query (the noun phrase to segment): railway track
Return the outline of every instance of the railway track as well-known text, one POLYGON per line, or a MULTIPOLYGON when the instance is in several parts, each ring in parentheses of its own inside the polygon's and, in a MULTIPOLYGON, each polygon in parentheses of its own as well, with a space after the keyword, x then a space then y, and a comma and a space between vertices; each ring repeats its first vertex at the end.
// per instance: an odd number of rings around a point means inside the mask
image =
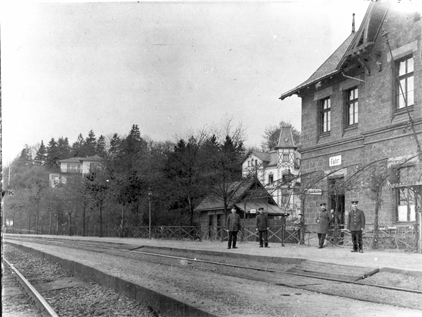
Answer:
MULTIPOLYGON (((350 284, 362 286, 362 285, 375 288, 392 290, 396 291, 420 294, 422 295, 422 291, 412 289, 408 289, 389 286, 373 284, 363 284, 358 282, 339 279, 335 278, 316 276, 314 274, 310 274, 292 273, 293 272, 285 273, 287 272, 277 270, 260 268, 256 268, 240 265, 211 261, 203 260, 195 258, 189 258, 178 256, 174 256, 155 253, 132 250, 128 252, 135 252, 139 254, 143 254, 147 255, 173 259, 182 260, 190 262, 205 263, 243 269, 264 272, 280 274, 285 275, 293 275, 315 279, 319 280, 339 282, 340 283, 350 284)), ((292 287, 297 287, 295 286, 286 284, 275 284, 280 285, 292 287)))
MULTIPOLYGON (((303 290, 358 300, 372 303, 389 304, 401 307, 420 309, 419 306, 413 307, 399 300, 391 303, 382 299, 382 293, 391 294, 387 298, 414 296, 422 296, 422 290, 402 288, 389 285, 382 285, 367 283, 362 280, 351 280, 346 277, 342 278, 319 275, 314 272, 294 272, 291 265, 284 269, 276 269, 277 265, 268 266, 267 263, 240 264, 231 258, 223 257, 213 256, 209 254, 202 254, 193 250, 157 249, 145 246, 137 247, 130 245, 99 242, 73 241, 70 245, 68 240, 62 240, 35 241, 31 238, 28 242, 60 246, 93 252, 103 253, 132 258, 143 261, 170 266, 175 265, 193 267, 199 270, 209 270, 224 275, 234 276, 239 278, 259 281, 299 290, 303 290), (359 294, 363 288, 370 288, 374 297, 360 297, 356 295, 350 296, 348 291, 339 291, 339 289, 353 289, 353 294, 359 294), (195 256, 181 256, 182 252, 191 253, 195 256), (335 285, 335 291, 330 287, 335 285)), ((361 276, 364 278, 377 273, 375 270, 373 273, 367 276, 361 276)))
POLYGON ((47 317, 59 317, 53 309, 39 292, 35 288, 19 271, 19 270, 14 267, 10 262, 3 258, 2 263, 5 267, 4 269, 9 271, 13 277, 18 283, 20 287, 24 292, 33 302, 38 309, 38 313, 42 316, 47 317))

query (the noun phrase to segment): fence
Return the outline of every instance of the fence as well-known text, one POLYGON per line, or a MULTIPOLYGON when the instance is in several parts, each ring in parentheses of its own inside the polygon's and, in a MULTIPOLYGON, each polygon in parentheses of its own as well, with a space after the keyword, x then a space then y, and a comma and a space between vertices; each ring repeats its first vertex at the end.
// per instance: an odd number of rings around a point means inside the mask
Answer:
MULTIPOLYGON (((151 238, 158 239, 176 239, 180 240, 184 239, 191 240, 201 240, 200 236, 200 232, 198 228, 194 226, 160 226, 156 227, 151 227, 151 238)), ((120 237, 149 238, 149 226, 142 226, 140 227, 125 227, 122 231, 122 227, 116 228, 115 236, 120 237)))
MULTIPOLYGON (((417 245, 416 239, 417 231, 414 226, 409 226, 405 227, 384 227, 378 229, 378 233, 376 236, 373 229, 366 230, 363 234, 362 240, 364 248, 372 248, 373 241, 375 235, 377 244, 377 248, 382 250, 385 249, 398 249, 406 251, 416 251, 417 245)), ((352 243, 351 232, 341 229, 336 232, 333 230, 330 231, 326 238, 328 245, 339 247, 352 247, 352 243)))
MULTIPOLYGON (((271 243, 299 243, 300 239, 299 232, 294 226, 272 225, 268 231, 268 241, 271 243)), ((258 242, 258 233, 256 230, 256 226, 250 225, 244 225, 238 233, 238 240, 242 242, 258 242)), ((225 229, 225 227, 212 227, 214 228, 209 228, 208 232, 203 233, 202 239, 206 240, 217 241, 221 240, 222 235, 223 237, 223 241, 228 241, 228 234, 225 229)), ((304 241, 309 243, 309 241, 311 238, 311 232, 308 231, 304 225, 303 230, 304 241)))
MULTIPOLYGON (((222 235, 224 241, 228 241, 228 234, 224 227, 209 228, 206 232, 201 232, 200 229, 194 226, 160 226, 151 228, 151 237, 155 239, 198 240, 202 240, 221 241, 222 235)), ((377 243, 378 249, 398 249, 408 251, 416 251, 417 243, 416 237, 418 232, 414 225, 404 227, 383 227, 378 230, 378 234, 377 243)), ((297 244, 300 240, 297 228, 289 224, 285 225, 278 223, 272 223, 268 232, 268 238, 270 243, 290 243, 297 244)), ((140 227, 127 227, 123 228, 119 227, 103 229, 103 237, 122 237, 149 238, 149 226, 142 226, 140 227)), ((330 231, 326 238, 326 245, 334 247, 352 247, 352 241, 350 232, 343 229, 330 231)), ((244 242, 258 242, 258 234, 253 224, 246 224, 242 228, 238 235, 238 240, 244 242)), ((307 226, 302 226, 303 243, 307 245, 317 245, 317 236, 316 232, 308 230, 307 226)), ((49 234, 44 230, 37 232, 34 230, 29 231, 25 229, 7 227, 2 230, 7 233, 24 234, 49 234)), ((370 229, 363 233, 363 243, 365 248, 371 248, 374 236, 374 231, 370 229)), ((94 232, 86 236, 98 236, 99 232, 94 232)), ((59 232, 59 235, 67 235, 69 232, 59 232)), ((77 231, 73 235, 80 235, 77 231)))

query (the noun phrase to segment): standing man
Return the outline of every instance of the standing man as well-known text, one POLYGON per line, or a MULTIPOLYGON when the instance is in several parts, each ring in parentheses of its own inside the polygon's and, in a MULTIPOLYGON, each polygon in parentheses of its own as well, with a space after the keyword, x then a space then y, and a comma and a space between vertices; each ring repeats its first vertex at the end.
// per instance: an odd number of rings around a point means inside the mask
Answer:
POLYGON ((259 214, 256 219, 256 229, 259 233, 259 247, 263 247, 264 244, 266 246, 264 247, 269 247, 268 244, 268 234, 269 226, 268 215, 264 212, 264 208, 260 207, 259 209, 258 207, 259 214))
POLYGON ((321 209, 316 221, 318 225, 317 232, 319 243, 318 249, 319 248, 323 248, 324 244, 325 238, 329 230, 332 219, 329 213, 326 208, 326 203, 320 203, 320 209, 321 209))
POLYGON ((227 218, 227 230, 229 234, 228 243, 228 250, 229 248, 230 250, 233 245, 233 249, 236 249, 237 234, 240 229, 240 216, 236 213, 236 209, 234 207, 231 209, 231 213, 227 218))
POLYGON ((358 252, 363 253, 362 234, 363 229, 364 231, 365 225, 365 215, 363 211, 358 208, 358 201, 351 201, 352 209, 349 214, 348 217, 347 229, 351 231, 352 240, 353 244, 353 248, 351 252, 358 252))

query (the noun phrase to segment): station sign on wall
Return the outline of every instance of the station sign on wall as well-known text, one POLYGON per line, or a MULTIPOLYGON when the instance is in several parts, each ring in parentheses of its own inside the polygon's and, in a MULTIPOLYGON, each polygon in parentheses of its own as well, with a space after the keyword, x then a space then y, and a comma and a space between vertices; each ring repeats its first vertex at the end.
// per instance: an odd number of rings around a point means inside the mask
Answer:
POLYGON ((330 168, 332 166, 337 166, 342 164, 342 156, 340 155, 336 156, 334 156, 329 158, 329 164, 330 168))
POLYGON ((311 195, 322 195, 322 189, 307 189, 306 192, 306 194, 311 195))

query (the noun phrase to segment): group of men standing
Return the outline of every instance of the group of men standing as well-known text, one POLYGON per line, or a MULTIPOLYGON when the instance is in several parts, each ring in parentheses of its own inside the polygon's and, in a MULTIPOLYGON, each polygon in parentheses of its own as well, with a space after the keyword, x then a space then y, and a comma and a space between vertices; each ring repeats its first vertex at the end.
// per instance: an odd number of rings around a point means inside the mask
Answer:
MULTIPOLYGON (((352 238, 353 248, 351 252, 358 252, 363 253, 362 233, 365 227, 365 215, 363 211, 358 208, 358 201, 351 201, 352 209, 348 215, 347 228, 351 233, 352 238)), ((336 217, 333 213, 329 213, 326 208, 326 203, 320 203, 320 211, 316 221, 318 225, 317 229, 318 241, 318 248, 323 248, 324 244, 325 238, 330 228, 330 226, 335 220, 336 222, 335 216, 336 217)))
MULTIPOLYGON (((365 215, 363 211, 358 208, 358 201, 352 201, 352 210, 348 213, 347 229, 351 232, 353 247, 352 252, 358 252, 363 253, 362 233, 365 227, 365 215)), ((318 248, 323 248, 326 236, 330 229, 330 225, 336 221, 336 217, 334 213, 327 212, 326 203, 320 203, 320 211, 316 220, 317 224, 318 248)), ((256 218, 256 230, 259 235, 259 247, 268 247, 268 234, 269 226, 268 215, 265 213, 263 208, 258 208, 259 213, 256 218)), ((231 214, 227 218, 227 230, 229 234, 228 241, 228 249, 236 248, 237 237, 237 233, 240 229, 240 216, 236 213, 236 209, 232 207, 231 214)))
MULTIPOLYGON (((264 208, 258 208, 259 213, 256 218, 256 230, 259 234, 259 246, 268 248, 268 234, 269 226, 268 215, 264 212, 264 208)), ((237 233, 240 229, 240 216, 236 213, 236 209, 232 207, 231 214, 227 218, 227 230, 229 234, 228 241, 228 249, 236 248, 237 237, 237 233)))

